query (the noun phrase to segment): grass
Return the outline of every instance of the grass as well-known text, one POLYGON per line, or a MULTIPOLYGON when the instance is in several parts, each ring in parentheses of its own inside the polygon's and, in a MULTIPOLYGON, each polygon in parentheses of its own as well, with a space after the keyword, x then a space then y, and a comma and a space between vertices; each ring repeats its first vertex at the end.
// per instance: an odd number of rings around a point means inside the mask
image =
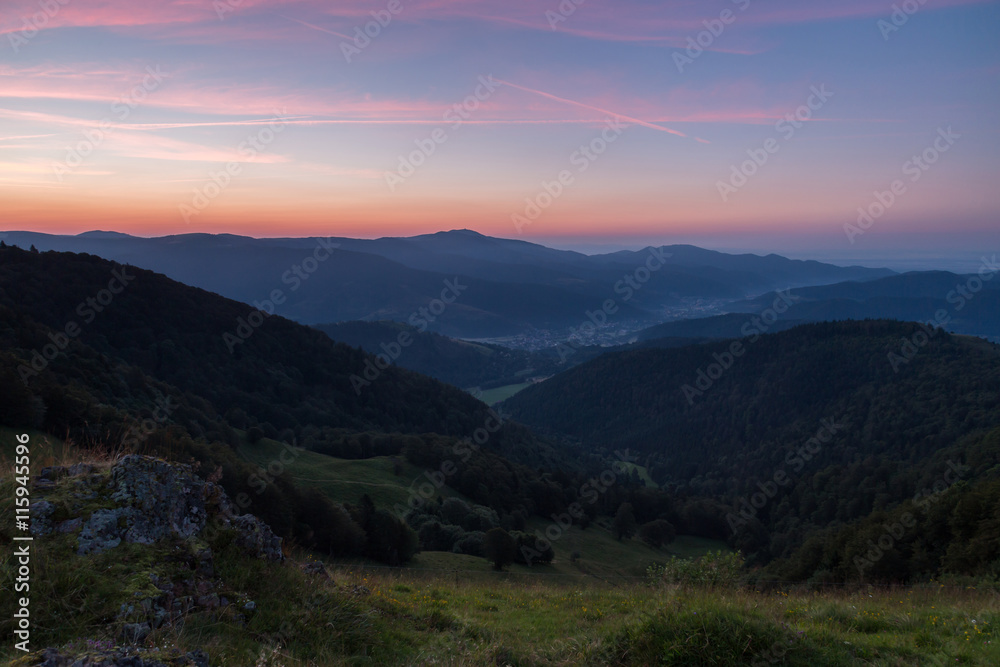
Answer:
MULTIPOLYGON (((306 574, 296 565, 314 556, 298 552, 283 566, 246 558, 223 532, 212 543, 219 593, 235 603, 224 609, 187 614, 182 624, 156 630, 145 644, 168 658, 174 651, 205 650, 214 664, 296 667, 336 665, 494 665, 531 666, 596 665, 843 665, 901 667, 924 665, 1000 665, 1000 602, 996 590, 935 585, 909 589, 760 592, 735 586, 715 589, 656 584, 638 575, 641 567, 670 555, 633 541, 617 542, 603 525, 594 524, 586 532, 574 527, 552 543, 557 558, 548 566, 493 572, 485 559, 440 552, 418 554, 406 568, 375 567, 362 561, 327 564, 331 579, 306 574), (582 558, 573 563, 567 555, 578 550, 582 558), (246 611, 245 602, 253 600, 256 609, 246 611)), ((55 535, 32 543, 32 647, 59 646, 82 650, 96 643, 115 643, 121 623, 120 606, 154 594, 150 576, 184 579, 191 545, 170 540, 154 545, 124 545, 104 554, 76 557, 72 535, 55 535)), ((12 637, 14 556, 9 548, 0 552, 0 635, 12 637)), ((71 445, 33 437, 33 454, 41 464, 68 463, 80 458, 71 445)), ((364 481, 393 486, 384 480, 395 478, 384 459, 350 469, 364 481)), ((719 544, 682 537, 668 550, 680 556, 699 555, 719 544)), ((0 481, 0 514, 12 514, 14 480, 0 481)), ((14 653, 12 641, 0 643, 0 662, 20 665, 35 664, 14 653)), ((319 476, 304 453, 293 465, 319 476)), ((264 443, 257 453, 268 457, 276 443, 264 443)), ((9 543, 12 530, 0 526, 0 536, 9 543)), ((5 453, 9 434, 0 434, 5 453)), ((544 521, 528 527, 544 531, 544 521)))
POLYGON ((556 583, 543 577, 526 578, 498 575, 491 581, 414 576, 410 571, 339 575, 352 581, 361 580, 375 600, 386 601, 416 618, 441 617, 449 620, 434 634, 423 635, 422 664, 603 665, 727 665, 750 664, 830 665, 926 665, 941 664, 1000 665, 1000 614, 995 593, 941 588, 843 593, 762 593, 745 590, 705 590, 655 587, 645 584, 607 586, 599 582, 556 583))
POLYGON ((29 437, 29 442, 31 461, 31 469, 35 475, 43 468, 56 465, 70 465, 84 461, 92 462, 95 458, 99 459, 104 457, 92 452, 84 452, 76 447, 50 435, 35 430, 16 430, 5 427, 0 427, 0 469, 7 471, 13 464, 15 452, 18 443, 16 436, 26 433, 29 437))
MULTIPOLYGON (((307 451, 296 452, 295 459, 288 465, 282 465, 283 470, 299 485, 317 488, 333 500, 339 502, 357 503, 364 494, 368 494, 378 507, 392 508, 397 504, 406 504, 410 496, 411 485, 415 488, 427 481, 425 468, 414 466, 397 456, 400 474, 396 475, 394 471, 395 463, 390 457, 378 457, 356 460, 341 459, 307 451)), ((264 439, 253 445, 244 444, 238 450, 241 456, 250 462, 264 468, 279 461, 284 445, 271 440, 264 439)), ((439 490, 444 497, 465 497, 447 487, 443 487, 439 490)), ((286 452, 284 460, 289 458, 286 452)))
MULTIPOLYGON (((285 467, 286 473, 298 484, 315 487, 336 502, 356 503, 367 493, 378 507, 392 508, 397 505, 405 505, 410 495, 410 488, 426 482, 425 469, 399 461, 400 475, 394 474, 394 461, 387 456, 360 460, 340 459, 305 451, 297 454, 295 460, 285 467)), ((614 539, 605 520, 595 523, 585 531, 573 526, 552 543, 556 558, 548 570, 556 574, 590 575, 604 577, 641 576, 652 562, 665 560, 672 555, 687 557, 697 556, 712 550, 725 549, 724 543, 700 538, 681 536, 666 550, 651 549, 638 540, 620 542, 614 539), (572 552, 581 552, 579 563, 571 563, 572 552)), ((284 446, 280 443, 265 439, 254 445, 244 445, 238 450, 244 458, 261 467, 278 460, 284 446)), ((544 532, 550 524, 536 518, 527 523, 527 532, 544 532)), ((467 498, 448 487, 441 487, 440 494, 445 497, 467 498)), ((442 569, 454 569, 450 564, 442 569)))
MULTIPOLYGON (((730 665, 749 664, 918 666, 939 664, 1000 665, 1000 610, 995 592, 939 587, 905 590, 767 593, 741 589, 714 590, 654 585, 642 580, 612 585, 593 577, 561 578, 523 570, 495 573, 483 559, 440 553, 420 554, 408 568, 398 569, 345 564, 329 566, 330 581, 307 575, 292 563, 277 565, 244 558, 223 538, 212 546, 218 575, 230 600, 255 600, 257 611, 243 614, 239 604, 225 612, 189 614, 182 627, 155 632, 146 645, 163 651, 204 649, 216 665, 515 665, 730 665)), ((98 557, 67 558, 64 537, 38 543, 43 571, 36 576, 38 586, 34 645, 81 645, 86 641, 114 641, 113 610, 139 585, 143 571, 161 569, 175 545, 129 546, 98 557)), ((0 630, 9 634, 10 614, 3 614, 0 630)), ((0 656, 11 657, 9 642, 0 648, 0 656)), ((10 556, 3 555, 6 583, 10 556)))
POLYGON ((528 382, 526 383, 512 384, 486 390, 483 391, 480 400, 488 405, 494 405, 511 397, 522 390, 532 385, 532 383, 528 382))

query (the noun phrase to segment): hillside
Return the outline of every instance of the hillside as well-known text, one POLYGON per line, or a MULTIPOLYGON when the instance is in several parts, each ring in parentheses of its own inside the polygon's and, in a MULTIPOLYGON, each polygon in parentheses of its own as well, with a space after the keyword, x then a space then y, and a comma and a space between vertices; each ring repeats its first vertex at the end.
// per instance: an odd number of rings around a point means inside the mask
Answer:
POLYGON ((553 375, 561 369, 557 355, 527 352, 484 343, 475 343, 449 338, 429 331, 424 332, 408 324, 390 321, 368 322, 355 321, 314 326, 337 341, 363 349, 371 354, 392 354, 402 335, 406 346, 400 349, 393 361, 398 365, 461 388, 477 388, 485 389, 524 382, 527 378, 553 375))
POLYGON ((373 356, 332 341, 322 333, 272 315, 229 349, 226 336, 237 336, 239 318, 248 318, 247 306, 175 282, 154 273, 84 255, 0 249, 0 426, 35 429, 105 451, 130 451, 193 462, 220 473, 223 488, 285 537, 332 555, 362 555, 393 564, 407 560, 418 546, 416 534, 402 523, 403 514, 318 493, 297 484, 282 472, 303 448, 356 459, 378 456, 421 456, 438 450, 460 458, 462 476, 448 483, 468 485, 479 502, 495 501, 505 517, 516 511, 530 517, 540 500, 555 492, 549 484, 528 492, 541 473, 498 456, 498 452, 542 464, 550 450, 523 427, 506 422, 464 391, 394 366, 378 372, 373 356), (240 443, 254 444, 266 438, 284 442, 279 456, 258 469, 235 452, 240 443), (480 493, 480 476, 501 469, 519 491, 494 489, 480 493), (476 436, 483 449, 468 439, 476 436))
MULTIPOLYGON (((253 308, 173 281, 149 271, 108 262, 92 256, 57 253, 32 253, 10 248, 0 250, 0 321, 5 326, 0 332, 6 351, 29 364, 50 340, 47 332, 65 331, 69 323, 77 324, 78 335, 67 338, 69 348, 84 345, 84 356, 116 359, 211 405, 218 415, 235 415, 235 428, 258 425, 274 433, 290 428, 299 437, 304 426, 409 433, 437 432, 443 435, 467 436, 490 418, 485 406, 460 390, 397 367, 379 369, 373 356, 332 341, 322 333, 277 316, 253 318, 253 308), (106 290, 116 271, 129 281, 118 296, 106 290), (108 306, 87 305, 87 299, 101 298, 102 292, 112 299, 108 306)), ((40 371, 29 371, 27 387, 82 379, 72 371, 77 359, 60 354, 50 362, 39 356, 40 371)), ((504 429, 491 443, 503 450, 509 432, 504 429)), ((188 424, 194 433, 204 433, 209 424, 188 424)), ((21 372, 17 366, 11 369, 15 377, 21 372)), ((19 381, 9 391, 25 386, 19 381)))
MULTIPOLYGON (((791 554, 813 530, 866 519, 874 512, 892 509, 914 496, 948 471, 948 460, 968 466, 965 479, 973 486, 988 483, 1000 470, 1000 347, 942 333, 928 339, 920 326, 903 323, 872 321, 806 325, 781 333, 743 340, 735 358, 731 341, 678 349, 648 349, 605 355, 518 394, 502 406, 516 418, 548 434, 600 451, 627 448, 637 452, 655 481, 682 494, 717 500, 731 509, 715 518, 717 529, 763 562, 791 554), (766 487, 768 492, 764 506, 747 509, 747 500, 766 487)), ((918 567, 935 571, 946 545, 918 567)), ((969 528, 972 535, 991 530, 986 516, 969 528)), ((994 538, 988 550, 1000 556, 1000 544, 994 538)), ((959 539, 953 532, 944 541, 959 539)))
MULTIPOLYGON (((658 341, 676 339, 686 339, 692 342, 704 341, 715 339, 740 338, 762 330, 763 328, 752 322, 750 315, 739 313, 729 313, 723 315, 701 318, 686 319, 667 322, 644 329, 634 334, 639 341, 658 341)), ((766 325, 766 332, 775 333, 789 329, 806 322, 798 319, 781 319, 766 325)))
MULTIPOLYGON (((423 567, 392 571, 326 564, 285 544, 278 552, 267 550, 269 530, 249 517, 232 515, 232 501, 186 466, 132 456, 122 460, 47 467, 36 483, 39 507, 52 506, 49 522, 38 526, 32 548, 32 593, 33 634, 26 656, 5 642, 0 657, 15 666, 100 665, 119 667, 203 667, 210 665, 306 666, 369 663, 385 665, 441 664, 598 665, 604 666, 781 663, 812 667, 879 662, 915 667, 930 660, 978 666, 996 664, 999 620, 993 593, 946 586, 905 591, 778 593, 756 592, 727 581, 719 586, 672 584, 655 572, 626 583, 588 574, 587 558, 565 566, 574 572, 491 572, 482 560, 454 555, 447 571, 423 567), (117 546, 109 538, 89 553, 78 553, 105 512, 126 517, 117 546), (149 543, 147 533, 133 533, 138 517, 127 501, 145 503, 152 519, 141 528, 165 534, 149 543), (84 507, 74 500, 84 488, 92 495, 84 507), (188 519, 180 532, 163 519, 188 519)), ((12 637, 15 596, 0 597, 0 631, 12 637)), ((0 480, 0 506, 9 511, 13 485, 0 480)), ((7 549, 0 556, 0 569, 12 572, 15 556, 7 549)), ((9 540, 9 524, 0 528, 0 535, 9 540)))
POLYGON ((922 322, 935 321, 949 331, 983 337, 1000 343, 1000 280, 993 281, 993 260, 984 260, 983 275, 960 275, 942 271, 914 272, 862 282, 851 281, 819 286, 805 286, 781 293, 771 292, 749 300, 730 303, 725 308, 734 312, 723 315, 676 320, 646 328, 634 334, 639 341, 651 341, 677 337, 712 339, 746 337, 758 332, 776 333, 809 322, 875 319, 891 319, 922 322), (773 310, 774 303, 788 303, 779 313, 773 310), (761 316, 766 313, 768 320, 762 323, 761 316))
MULTIPOLYGON (((984 258, 978 274, 961 275, 943 271, 913 272, 865 282, 846 282, 820 286, 802 287, 794 291, 796 302, 785 317, 806 321, 821 321, 877 318, 924 322, 932 321, 952 332, 978 336, 1000 342, 1000 277, 996 277, 1000 267, 995 258, 984 258)), ((775 294, 766 294, 742 304, 733 304, 732 309, 750 313, 758 313, 769 307, 775 298, 775 294)))
MULTIPOLYGON (((408 560, 417 548, 483 556, 485 532, 502 528, 531 550, 553 517, 574 516, 559 534, 598 525, 622 538, 666 524, 668 534, 728 542, 777 575, 807 578, 830 568, 810 557, 838 549, 840 564, 860 547, 838 529, 852 525, 860 531, 929 486, 955 463, 968 476, 969 488, 959 487, 939 506, 991 502, 999 489, 989 485, 997 466, 1000 382, 997 346, 893 321, 816 324, 742 341, 744 351, 733 356, 733 341, 664 349, 641 348, 605 354, 525 390, 502 407, 547 438, 501 416, 457 388, 397 367, 379 369, 375 357, 275 315, 250 325, 248 307, 146 271, 89 256, 0 249, 0 425, 37 429, 85 444, 157 455, 220 470, 222 485, 280 535, 332 555, 361 555, 393 564, 408 560), (328 481, 293 470, 304 449, 328 481), (774 501, 747 511, 747 499, 774 484, 774 501), (384 466, 391 466, 399 483, 385 488, 384 466), (335 469, 358 473, 356 486, 335 469)), ((945 573, 984 575, 994 559, 955 555, 958 535, 987 555, 1000 551, 987 516, 966 525, 953 518, 930 517, 941 544, 899 567, 871 569, 864 576, 917 579, 945 573)), ((849 568, 837 566, 829 577, 851 579, 849 568)))
MULTIPOLYGON (((33 482, 31 562, 33 566, 30 591, 32 628, 28 655, 12 649, 9 641, 0 651, 18 665, 110 665, 147 667, 249 664, 265 659, 278 644, 298 652, 306 650, 333 665, 361 652, 389 658, 406 646, 386 646, 388 620, 364 620, 372 607, 336 585, 322 583, 330 578, 318 563, 284 562, 286 546, 255 516, 240 513, 236 503, 215 484, 196 475, 191 467, 148 457, 127 456, 119 460, 46 467, 33 482), (323 630, 330 621, 341 627, 335 638, 323 630)), ((4 635, 13 636, 16 596, 2 595, 4 635)), ((0 480, 1 507, 13 514, 14 483, 0 480)), ((5 589, 16 558, 6 549, 2 558, 5 589)), ((9 523, 0 530, 5 543, 14 535, 9 523)))
MULTIPOLYGON (((391 564, 407 561, 417 548, 481 555, 484 532, 502 527, 535 541, 522 532, 533 518, 564 514, 578 501, 589 476, 608 470, 609 463, 601 457, 554 449, 525 429, 492 411, 462 390, 396 367, 380 369, 374 356, 332 341, 320 332, 272 315, 240 336, 238 320, 249 321, 248 307, 147 271, 85 255, 0 249, 0 426, 34 429, 104 450, 150 454, 218 470, 223 488, 273 527, 277 534, 333 556, 363 556, 391 564), (393 497, 391 506, 372 486, 361 493, 334 487, 321 490, 288 474, 305 450, 341 468, 345 459, 361 461, 389 457, 416 474, 402 502, 393 497), (270 444, 279 447, 273 456, 253 466, 245 452, 270 444), (448 498, 459 494, 469 502, 446 506, 448 498)), ((607 518, 643 486, 637 470, 623 470, 613 487, 587 504, 586 522, 607 518)), ((681 534, 697 522, 677 522, 681 534)), ((638 514, 644 522, 658 517, 638 514)))
POLYGON ((869 280, 891 274, 885 270, 835 266, 771 256, 729 255, 683 245, 590 256, 520 241, 492 238, 463 229, 408 238, 358 239, 339 238, 259 239, 230 235, 189 234, 150 239, 97 232, 68 237, 26 232, 4 232, 4 242, 22 247, 87 253, 157 271, 174 279, 246 303, 262 302, 275 290, 283 291, 283 302, 276 305, 278 314, 308 324, 361 320, 395 320, 451 336, 471 338, 499 337, 579 326, 585 314, 611 298, 617 299, 616 320, 637 327, 658 321, 663 308, 688 310, 687 300, 735 301, 773 289, 848 280, 869 280), (444 294, 448 306, 428 317, 426 309, 444 294))

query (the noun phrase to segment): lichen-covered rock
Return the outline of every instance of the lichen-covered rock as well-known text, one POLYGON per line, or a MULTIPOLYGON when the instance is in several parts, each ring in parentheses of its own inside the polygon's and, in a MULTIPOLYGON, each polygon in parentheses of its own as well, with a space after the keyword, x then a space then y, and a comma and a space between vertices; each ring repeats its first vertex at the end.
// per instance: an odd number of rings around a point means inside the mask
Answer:
MULTIPOLYGON (((254 557, 282 561, 281 541, 268 526, 252 515, 237 515, 224 491, 217 484, 199 479, 187 465, 177 464, 146 456, 130 455, 123 458, 111 468, 108 485, 112 507, 95 510, 84 520, 77 540, 78 554, 102 553, 123 543, 153 544, 165 538, 189 539, 199 536, 211 520, 213 529, 233 528, 238 532, 237 543, 254 557)), ((91 466, 47 469, 42 470, 47 479, 59 479, 65 476, 76 476, 75 484, 82 485, 75 495, 87 498, 96 496, 96 491, 88 485, 88 477, 79 477, 92 472, 91 466)), ((33 530, 37 536, 51 534, 53 527, 50 518, 56 507, 45 500, 32 504, 33 530)), ((60 532, 75 532, 80 526, 74 522, 82 519, 78 517, 61 523, 60 532)), ((204 559, 203 571, 211 572, 211 552, 204 559)))
POLYGON ((61 522, 55 527, 55 531, 59 533, 74 533, 80 530, 83 526, 83 519, 78 517, 61 522))
POLYGON ((30 504, 31 528, 31 532, 34 536, 41 537, 52 533, 53 527, 51 518, 56 508, 53 503, 43 500, 39 500, 30 504))
MULTIPOLYGON (((243 598, 239 608, 231 607, 235 599, 217 574, 211 547, 222 533, 221 544, 237 546, 250 557, 283 562, 282 542, 266 524, 250 514, 240 516, 220 485, 199 478, 188 465, 170 463, 156 458, 133 455, 124 457, 109 468, 85 465, 46 468, 35 482, 40 497, 31 506, 33 534, 40 537, 56 534, 52 539, 75 540, 79 556, 112 551, 123 543, 150 545, 164 556, 123 577, 119 613, 108 621, 108 635, 124 646, 90 646, 84 651, 74 650, 74 645, 31 654, 29 664, 50 667, 155 667, 208 666, 208 658, 202 653, 165 653, 139 647, 154 633, 182 622, 184 617, 197 611, 212 618, 225 613, 241 621, 257 607, 243 598)), ((133 548, 130 553, 146 551, 133 548)))
POLYGON ((236 543, 250 554, 258 558, 276 561, 280 561, 284 558, 281 547, 281 539, 275 536, 269 527, 255 516, 248 514, 232 518, 232 525, 240 532, 236 543))
POLYGON ((84 524, 80 534, 77 539, 78 548, 77 555, 85 555, 89 553, 98 553, 117 546, 121 543, 122 539, 121 523, 123 519, 127 521, 126 516, 128 511, 120 508, 112 510, 95 510, 84 524))
POLYGON ((128 515, 128 527, 124 540, 133 543, 151 544, 169 535, 184 538, 192 537, 204 528, 207 516, 203 492, 207 483, 194 476, 189 467, 172 464, 153 458, 133 455, 122 458, 111 471, 112 500, 134 511, 128 515))

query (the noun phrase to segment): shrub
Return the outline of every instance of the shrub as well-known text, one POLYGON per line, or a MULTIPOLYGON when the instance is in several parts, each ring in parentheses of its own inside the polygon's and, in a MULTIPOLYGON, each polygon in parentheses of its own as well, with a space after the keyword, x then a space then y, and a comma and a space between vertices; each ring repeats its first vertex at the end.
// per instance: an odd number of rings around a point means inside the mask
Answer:
POLYGON ((726 553, 720 551, 710 552, 698 559, 681 559, 674 556, 663 565, 653 565, 647 569, 647 574, 654 583, 673 584, 712 587, 724 586, 729 587, 735 586, 739 582, 745 561, 739 552, 726 553))
POLYGON ((484 541, 484 553, 487 559, 493 562, 494 569, 500 571, 504 566, 513 563, 517 554, 515 541, 507 531, 501 528, 493 528, 485 534, 484 541))

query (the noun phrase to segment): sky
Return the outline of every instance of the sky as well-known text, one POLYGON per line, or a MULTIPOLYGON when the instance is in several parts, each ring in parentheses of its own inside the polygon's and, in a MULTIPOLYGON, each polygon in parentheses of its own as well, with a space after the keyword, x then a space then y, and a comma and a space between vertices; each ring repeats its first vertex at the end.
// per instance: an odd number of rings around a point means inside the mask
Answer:
POLYGON ((874 1, 730 0, 659 2, 644 0, 342 0, 3 0, 0 34, 0 228, 70 234, 102 228, 146 236, 198 232, 275 236, 401 236, 455 228, 579 249, 685 242, 711 247, 886 264, 974 257, 1000 247, 1000 3, 971 0, 874 1))

